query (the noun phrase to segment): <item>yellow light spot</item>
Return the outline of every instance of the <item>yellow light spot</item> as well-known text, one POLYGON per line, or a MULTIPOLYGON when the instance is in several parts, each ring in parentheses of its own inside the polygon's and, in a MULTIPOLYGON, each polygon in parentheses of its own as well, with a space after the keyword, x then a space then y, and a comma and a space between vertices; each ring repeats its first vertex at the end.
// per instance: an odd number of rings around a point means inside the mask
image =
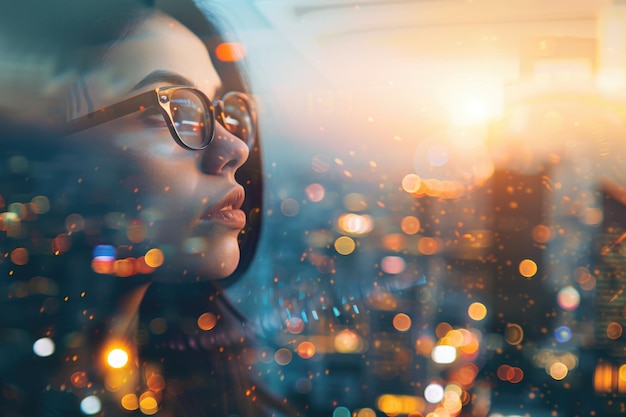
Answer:
POLYGON ((408 331, 410 329, 412 322, 410 317, 406 314, 402 313, 397 313, 394 317, 392 322, 395 329, 402 332, 408 331))
POLYGON ((334 245, 335 249, 339 254, 344 255, 348 255, 352 253, 355 249, 356 245, 355 241, 351 238, 347 236, 341 236, 335 241, 334 245))
POLYGON ((342 353, 351 353, 356 352, 361 350, 363 346, 363 343, 360 337, 357 333, 353 331, 348 329, 344 329, 335 336, 334 341, 334 346, 336 351, 342 353))
POLYGON ((217 318, 214 314, 210 312, 206 312, 199 316, 197 320, 197 324, 200 329, 207 331, 212 329, 216 326, 217 322, 217 318))
POLYGON ((161 250, 157 248, 149 249, 145 256, 145 263, 149 266, 153 268, 157 268, 163 265, 164 259, 164 255, 161 250))
POLYGON ((141 395, 139 402, 140 409, 142 413, 147 415, 151 415, 155 414, 158 410, 158 403, 154 396, 153 392, 146 392, 141 395))
POLYGON ((530 278, 534 276, 537 272, 537 264, 533 261, 529 259, 525 259, 519 263, 519 271, 521 275, 527 278, 530 278))
POLYGON ((337 224, 340 230, 345 233, 354 236, 361 236, 366 234, 372 231, 373 227, 373 221, 370 215, 360 215, 352 213, 347 213, 342 215, 338 219, 337 224))
POLYGON ((361 409, 357 412, 356 417, 376 417, 376 415, 375 411, 370 408, 365 408, 361 409))
POLYGON ((123 408, 130 411, 137 410, 139 407, 139 402, 137 396, 137 395, 130 393, 132 394, 127 394, 123 396, 121 400, 121 404, 123 408))
POLYGON ((409 193, 413 193, 417 192, 420 188, 422 182, 419 176, 415 174, 407 174, 402 180, 402 186, 403 190, 409 193))
POLYGON ((120 348, 114 348, 107 354, 106 359, 108 364, 113 368, 119 369, 125 366, 128 362, 129 357, 127 352, 120 348))
POLYGON ((552 378, 556 380, 560 380, 564 379, 567 375, 568 373, 568 369, 566 365, 560 362, 553 362, 549 369, 549 374, 552 378))
POLYGON ((487 309, 485 305, 479 302, 473 302, 468 308, 468 316, 473 320, 478 321, 482 320, 486 317, 487 311, 487 309))

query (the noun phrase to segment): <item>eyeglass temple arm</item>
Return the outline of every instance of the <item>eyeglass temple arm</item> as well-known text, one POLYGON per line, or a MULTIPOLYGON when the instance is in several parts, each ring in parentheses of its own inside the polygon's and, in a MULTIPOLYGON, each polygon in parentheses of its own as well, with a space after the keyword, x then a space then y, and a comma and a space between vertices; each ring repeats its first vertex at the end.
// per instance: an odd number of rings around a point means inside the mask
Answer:
POLYGON ((123 117, 158 105, 157 95, 154 90, 151 90, 125 100, 110 106, 108 106, 74 119, 68 121, 65 126, 64 130, 66 134, 72 134, 108 122, 117 118, 123 117))

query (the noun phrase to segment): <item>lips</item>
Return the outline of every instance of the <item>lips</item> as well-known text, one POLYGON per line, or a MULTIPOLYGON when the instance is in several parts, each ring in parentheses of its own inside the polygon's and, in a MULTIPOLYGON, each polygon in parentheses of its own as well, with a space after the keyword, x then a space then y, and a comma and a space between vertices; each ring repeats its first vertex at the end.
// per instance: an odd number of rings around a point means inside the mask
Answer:
POLYGON ((201 215, 200 220, 209 221, 216 221, 232 228, 240 229, 244 227, 246 222, 246 217, 244 212, 240 209, 244 200, 244 189, 238 188, 225 195, 224 198, 201 215))

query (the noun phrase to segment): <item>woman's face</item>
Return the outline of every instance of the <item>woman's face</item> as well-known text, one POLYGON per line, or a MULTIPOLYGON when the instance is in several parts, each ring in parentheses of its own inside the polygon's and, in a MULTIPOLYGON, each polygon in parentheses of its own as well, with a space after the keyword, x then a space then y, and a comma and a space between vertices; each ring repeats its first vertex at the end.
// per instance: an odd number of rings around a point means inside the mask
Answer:
MULTIPOLYGON (((105 199, 113 211, 106 214, 105 219, 118 218, 127 224, 111 244, 143 250, 159 248, 165 256, 163 265, 156 270, 155 277, 160 280, 179 282, 224 278, 233 272, 239 261, 238 235, 245 224, 245 215, 240 209, 244 196, 243 188, 235 181, 235 172, 248 158, 248 146, 217 123, 213 140, 205 150, 189 151, 175 142, 161 116, 138 112, 71 136, 68 140, 85 154, 83 165, 88 167, 79 184, 90 199, 105 199)), ((72 94, 75 110, 71 117, 77 117, 155 88, 182 85, 195 87, 214 100, 221 92, 221 83, 203 43, 183 25, 169 16, 156 12, 133 27, 129 35, 112 46, 99 67, 87 74, 72 94)))

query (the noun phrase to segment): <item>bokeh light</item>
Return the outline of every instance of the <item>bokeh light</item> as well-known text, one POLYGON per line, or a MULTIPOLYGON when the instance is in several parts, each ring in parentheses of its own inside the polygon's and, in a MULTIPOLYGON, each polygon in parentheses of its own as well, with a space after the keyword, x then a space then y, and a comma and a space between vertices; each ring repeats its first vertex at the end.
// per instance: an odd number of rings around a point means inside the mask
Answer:
POLYGON ((554 336, 558 343, 565 343, 571 340, 572 336, 572 333, 570 328, 566 326, 561 326, 556 329, 555 328, 554 336))
POLYGON ((417 192, 420 188, 421 184, 421 180, 419 176, 415 174, 407 174, 402 180, 402 186, 403 190, 409 193, 413 193, 417 192))
POLYGON ((109 366, 116 369, 124 367, 128 363, 129 357, 128 353, 124 349, 120 348, 112 348, 106 356, 106 360, 109 366))
POLYGON ((37 356, 42 357, 47 357, 51 355, 55 352, 55 344, 52 339, 48 338, 49 337, 45 337, 39 339, 34 342, 33 347, 33 351, 37 356))
POLYGON ((152 248, 145 253, 144 259, 145 263, 149 266, 153 268, 157 268, 163 265, 164 259, 164 254, 160 249, 156 248, 152 248))
POLYGON ((537 272, 538 268, 537 269, 537 265, 533 260, 527 259, 525 259, 520 262, 519 267, 519 271, 521 275, 527 278, 530 278, 534 276, 537 272))
POLYGON ((286 320, 286 327, 290 334, 300 334, 304 330, 305 326, 304 320, 299 317, 292 317, 286 320))
POLYGON ((574 310, 579 307, 580 301, 580 295, 578 291, 574 287, 570 286, 566 286, 559 291, 557 295, 557 302, 560 307, 565 310, 570 311, 574 310))
POLYGON ((381 267, 382 271, 388 274, 398 274, 402 273, 405 269, 406 265, 406 261, 402 257, 396 256, 385 256, 381 261, 381 267))
POLYGON ((409 235, 413 235, 419 232, 421 227, 420 221, 417 217, 413 216, 405 216, 402 220, 400 225, 401 229, 405 234, 409 235))
POLYGON ((282 201, 280 206, 280 210, 283 215, 289 217, 293 217, 297 215, 300 209, 299 203, 294 199, 290 198, 287 198, 282 201))
POLYGON ((217 322, 217 318, 215 314, 211 312, 205 312, 198 317, 197 322, 197 326, 202 330, 207 331, 211 330, 216 326, 217 322))
POLYGON ((556 380, 560 380, 564 379, 567 375, 568 373, 568 369, 566 365, 560 362, 553 362, 549 368, 549 374, 552 378, 556 380))
POLYGON ((355 241, 351 238, 347 236, 341 236, 334 242, 334 247, 337 252, 342 255, 348 255, 352 253, 355 249, 356 245, 355 241))
POLYGON ((457 356, 457 351, 455 347, 447 345, 436 345, 432 350, 431 357, 434 362, 440 364, 447 364, 452 363, 456 360, 457 356))
POLYGON ((429 403, 434 404, 439 402, 443 399, 444 393, 444 389, 440 384, 436 383, 431 383, 425 387, 424 392, 424 397, 429 403))
POLYGON ((473 302, 468 308, 468 315, 472 320, 476 321, 480 321, 484 319, 486 317, 487 313, 487 309, 485 305, 479 302, 473 302))
POLYGON ((132 393, 131 393, 124 395, 121 400, 121 404, 124 409, 126 410, 133 411, 138 409, 139 407, 139 400, 136 394, 132 393))
POLYGON ((346 209, 350 211, 357 212, 365 210, 369 207, 367 203, 364 195, 360 193, 348 193, 344 198, 343 202, 346 209))
POLYGON ((608 338, 614 340, 621 338, 623 331, 622 325, 617 322, 613 321, 609 323, 608 323, 607 327, 606 332, 608 338))
POLYGON ((35 214, 43 214, 47 213, 50 209, 50 203, 49 199, 45 196, 36 196, 31 199, 31 205, 32 209, 35 214))
POLYGON ((285 365, 289 364, 292 360, 293 355, 292 354, 290 350, 285 348, 280 348, 275 352, 274 357, 275 362, 280 365, 285 365))
POLYGON ((301 358, 306 359, 312 358, 315 354, 316 353, 316 349, 315 345, 311 342, 307 341, 302 341, 297 347, 297 353, 301 358))
POLYGON ((513 323, 507 323, 505 331, 505 341, 511 345, 516 345, 520 344, 523 340, 524 336, 524 332, 521 326, 517 324, 513 323))
POLYGON ((325 195, 325 190, 324 188, 321 184, 315 183, 309 185, 305 188, 305 192, 308 198, 311 202, 318 202, 322 201, 325 195))
POLYGON ((347 213, 340 216, 337 221, 337 225, 340 231, 351 236, 362 236, 366 235, 372 231, 374 226, 373 219, 368 215, 362 215, 351 213, 347 213))
POLYGON ((353 353, 358 352, 363 350, 363 341, 359 335, 355 331, 348 329, 344 329, 337 334, 334 338, 334 347, 337 352, 342 353, 353 353))
POLYGON ((351 413, 349 409, 345 407, 341 406, 336 408, 333 411, 332 417, 351 417, 351 413))
POLYGON ((98 414, 102 410, 102 406, 100 398, 95 395, 91 395, 82 399, 80 403, 80 408, 83 413, 87 415, 93 415, 98 414))
POLYGON ((19 266, 25 265, 28 263, 29 259, 29 253, 27 249, 22 247, 15 249, 11 251, 10 258, 11 262, 12 262, 16 265, 21 265, 19 266))
POLYGON ((406 314, 404 313, 399 313, 394 316, 394 317, 392 321, 393 327, 397 330, 401 332, 405 332, 409 330, 411 326, 412 322, 411 318, 406 314))

